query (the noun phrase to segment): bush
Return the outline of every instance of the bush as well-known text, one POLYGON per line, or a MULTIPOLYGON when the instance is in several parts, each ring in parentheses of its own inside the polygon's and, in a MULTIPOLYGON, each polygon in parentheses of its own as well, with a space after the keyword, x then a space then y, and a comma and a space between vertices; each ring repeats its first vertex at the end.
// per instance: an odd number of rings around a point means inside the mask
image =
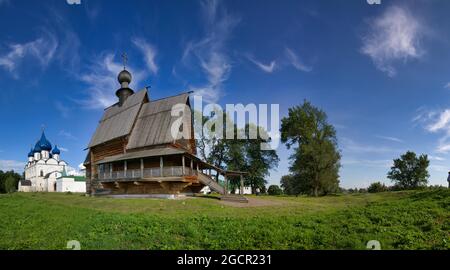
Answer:
POLYGON ((373 183, 369 186, 368 191, 370 193, 374 193, 385 192, 389 190, 385 185, 379 182, 374 182, 376 183, 373 183))
POLYGON ((5 192, 8 193, 12 193, 16 191, 17 189, 16 185, 17 183, 16 179, 12 176, 8 176, 5 181, 5 185, 4 183, 5 188, 5 192))
POLYGON ((271 185, 268 189, 268 194, 273 196, 276 195, 281 195, 283 192, 281 188, 277 185, 271 185))

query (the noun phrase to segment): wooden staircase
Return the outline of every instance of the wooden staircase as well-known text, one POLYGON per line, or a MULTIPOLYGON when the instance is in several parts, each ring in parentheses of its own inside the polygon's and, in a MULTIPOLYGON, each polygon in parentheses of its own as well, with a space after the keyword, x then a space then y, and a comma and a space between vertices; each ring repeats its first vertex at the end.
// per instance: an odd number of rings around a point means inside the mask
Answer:
POLYGON ((210 177, 200 172, 198 174, 198 180, 203 184, 210 187, 210 189, 217 192, 221 194, 224 194, 225 192, 225 188, 215 181, 210 177))
POLYGON ((221 194, 220 200, 232 202, 244 203, 248 203, 248 199, 241 195, 229 194, 225 194, 225 188, 218 183, 210 177, 200 172, 198 174, 198 180, 205 185, 210 187, 211 189, 212 190, 217 192, 221 194))

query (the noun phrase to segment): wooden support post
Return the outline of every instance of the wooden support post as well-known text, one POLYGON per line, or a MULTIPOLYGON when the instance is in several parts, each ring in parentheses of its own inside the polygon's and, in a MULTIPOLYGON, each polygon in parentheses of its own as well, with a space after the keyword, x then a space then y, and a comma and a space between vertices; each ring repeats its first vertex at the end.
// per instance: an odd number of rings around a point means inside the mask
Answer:
POLYGON ((185 173, 185 157, 186 156, 182 155, 182 174, 184 177, 185 173))
POLYGON ((163 158, 161 155, 160 160, 160 175, 162 178, 164 174, 163 173, 163 158))
POLYGON ((240 195, 243 195, 244 193, 244 181, 242 173, 240 176, 240 195))
POLYGON ((196 166, 197 172, 196 173, 198 176, 199 172, 199 164, 198 161, 196 165, 198 166, 196 166))
POLYGON ((191 175, 193 175, 193 160, 191 157, 190 161, 191 175))
POLYGON ((112 179, 113 171, 113 163, 111 163, 109 164, 110 170, 110 179, 112 179))
MULTIPOLYGON (((224 191, 225 189, 225 195, 228 195, 228 180, 226 174, 224 174, 224 178, 225 186, 224 191)), ((218 179, 217 180, 218 182, 218 179)))
POLYGON ((141 174, 141 178, 145 177, 144 176, 144 161, 142 157, 140 160, 140 166, 141 174))
POLYGON ((127 178, 127 162, 125 159, 124 164, 124 178, 127 178))

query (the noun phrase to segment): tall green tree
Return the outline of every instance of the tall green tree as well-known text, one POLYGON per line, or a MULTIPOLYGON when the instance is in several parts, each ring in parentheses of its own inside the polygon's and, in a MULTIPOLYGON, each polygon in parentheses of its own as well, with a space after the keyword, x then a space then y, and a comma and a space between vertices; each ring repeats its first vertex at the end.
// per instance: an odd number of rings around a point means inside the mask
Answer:
MULTIPOLYGON (((223 139, 219 139, 214 136, 215 127, 211 128, 211 134, 206 134, 202 133, 198 138, 197 143, 201 157, 205 161, 214 165, 219 168, 227 170, 247 172, 244 178, 244 185, 252 187, 253 192, 258 188, 263 189, 267 183, 266 179, 270 170, 278 166, 279 158, 274 150, 261 150, 261 143, 267 143, 272 139, 262 139, 266 136, 259 136, 255 139, 250 137, 250 127, 255 128, 260 134, 265 131, 261 128, 247 124, 243 129, 238 129, 237 125, 234 123, 229 115, 224 114, 223 123, 224 130, 229 126, 234 126, 234 139, 229 139, 225 138, 225 133, 223 139), (238 139, 238 133, 243 135, 243 139, 238 139)), ((233 191, 240 186, 240 177, 229 177, 230 190, 233 191)), ((209 120, 209 117, 203 117, 203 124, 209 120)))
POLYGON ((280 181, 281 187, 282 188, 284 193, 288 195, 295 195, 300 193, 298 192, 296 192, 296 186, 294 183, 294 176, 292 175, 283 175, 280 181))
POLYGON ((286 144, 288 149, 293 147, 294 153, 290 156, 291 164, 289 169, 292 175, 290 179, 290 190, 297 194, 302 193, 307 193, 316 196, 336 192, 339 188, 339 184, 340 154, 337 148, 337 143, 336 132, 333 126, 328 123, 327 116, 325 112, 315 107, 309 101, 304 101, 303 105, 290 108, 288 116, 282 119, 281 130, 281 141, 286 144))
POLYGON ((5 172, 0 170, 0 193, 7 193, 10 187, 12 186, 16 189, 18 185, 19 180, 21 179, 21 175, 13 171, 9 171, 5 172), (10 179, 10 180, 7 179, 11 178, 10 179))
POLYGON ((15 176, 9 175, 5 180, 5 192, 8 193, 12 193, 16 191, 17 189, 17 185, 18 183, 14 177, 15 176))
POLYGON ((408 151, 399 158, 393 160, 394 163, 391 169, 388 173, 388 178, 395 182, 397 186, 401 189, 414 189, 419 187, 426 186, 428 182, 429 175, 428 170, 429 163, 428 156, 423 154, 418 156, 413 151, 408 151))
POLYGON ((277 185, 273 185, 269 186, 268 190, 268 194, 273 196, 274 195, 281 195, 283 192, 281 188, 277 185))

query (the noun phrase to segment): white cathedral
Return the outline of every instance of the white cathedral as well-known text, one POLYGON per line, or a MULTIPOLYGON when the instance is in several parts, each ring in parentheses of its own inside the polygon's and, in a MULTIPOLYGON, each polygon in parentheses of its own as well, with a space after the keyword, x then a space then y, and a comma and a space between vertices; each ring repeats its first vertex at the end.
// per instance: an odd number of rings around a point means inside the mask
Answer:
POLYGON ((84 177, 66 176, 66 169, 67 163, 61 159, 60 155, 61 153, 57 146, 53 148, 51 143, 47 139, 43 131, 41 137, 28 154, 28 161, 25 167, 25 180, 19 181, 18 191, 23 192, 64 192, 68 191, 75 192, 85 192, 85 181, 84 177))

